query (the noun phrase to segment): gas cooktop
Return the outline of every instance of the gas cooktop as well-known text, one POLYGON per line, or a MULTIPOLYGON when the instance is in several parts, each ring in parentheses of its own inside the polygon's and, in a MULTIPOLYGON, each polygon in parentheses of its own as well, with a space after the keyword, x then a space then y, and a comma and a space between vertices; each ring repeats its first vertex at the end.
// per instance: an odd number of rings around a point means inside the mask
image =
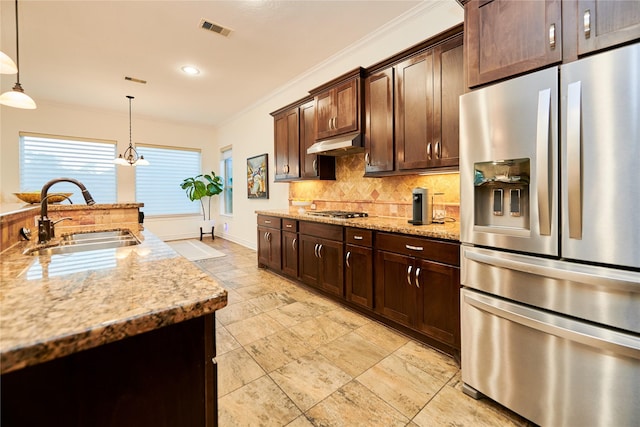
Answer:
POLYGON ((315 211, 307 212, 309 215, 326 217, 339 218, 351 218, 368 217, 368 214, 365 212, 341 211, 337 210, 330 210, 326 211, 315 211))

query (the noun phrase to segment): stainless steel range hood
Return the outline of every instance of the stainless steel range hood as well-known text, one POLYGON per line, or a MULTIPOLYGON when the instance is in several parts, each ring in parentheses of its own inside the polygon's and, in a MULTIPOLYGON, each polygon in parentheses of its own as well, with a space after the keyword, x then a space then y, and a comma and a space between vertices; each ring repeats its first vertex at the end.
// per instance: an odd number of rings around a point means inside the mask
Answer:
POLYGON ((365 151, 362 145, 362 140, 361 133, 357 132, 344 135, 330 139, 322 140, 315 143, 307 149, 307 154, 317 154, 331 156, 338 156, 352 154, 365 151))

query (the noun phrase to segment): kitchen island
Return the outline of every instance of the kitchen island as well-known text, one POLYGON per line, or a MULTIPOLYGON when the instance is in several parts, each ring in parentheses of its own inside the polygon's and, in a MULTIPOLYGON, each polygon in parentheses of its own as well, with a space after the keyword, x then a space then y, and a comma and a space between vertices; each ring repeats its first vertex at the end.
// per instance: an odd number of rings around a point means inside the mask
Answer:
POLYGON ((23 254, 34 243, 21 241, 2 252, 0 296, 0 368, 2 388, 2 425, 126 426, 216 425, 215 311, 227 305, 227 292, 215 280, 178 254, 151 233, 135 231, 140 245, 59 255, 33 256, 23 254))

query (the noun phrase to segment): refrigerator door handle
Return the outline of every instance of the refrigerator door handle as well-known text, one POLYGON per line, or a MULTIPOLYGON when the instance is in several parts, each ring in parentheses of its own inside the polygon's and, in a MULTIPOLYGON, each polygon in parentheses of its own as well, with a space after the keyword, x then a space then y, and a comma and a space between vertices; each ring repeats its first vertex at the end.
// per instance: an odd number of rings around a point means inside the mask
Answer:
POLYGON ((537 119, 536 152, 537 186, 538 211, 540 235, 551 235, 549 188, 549 143, 551 130, 550 125, 551 89, 548 88, 543 90, 539 91, 537 119))
POLYGON ((464 292, 464 302, 480 310, 539 331, 605 351, 609 351, 615 354, 622 355, 636 359, 640 359, 640 340, 631 336, 626 336, 583 323, 580 323, 549 314, 545 312, 531 309, 481 295, 464 292))
POLYGON ((566 166, 567 168, 568 212, 569 238, 576 239, 582 239, 582 175, 581 106, 581 80, 568 84, 567 103, 567 153, 566 166))
MULTIPOLYGON (((547 279, 565 280, 593 286, 599 288, 606 285, 607 289, 634 293, 638 293, 638 273, 619 270, 612 271, 604 268, 585 266, 585 271, 578 271, 562 268, 559 263, 557 267, 550 265, 540 265, 535 263, 517 259, 518 255, 507 256, 503 255, 498 256, 481 253, 464 248, 462 254, 464 259, 496 267, 538 276, 547 279)), ((529 260, 530 256, 525 258, 529 260)))

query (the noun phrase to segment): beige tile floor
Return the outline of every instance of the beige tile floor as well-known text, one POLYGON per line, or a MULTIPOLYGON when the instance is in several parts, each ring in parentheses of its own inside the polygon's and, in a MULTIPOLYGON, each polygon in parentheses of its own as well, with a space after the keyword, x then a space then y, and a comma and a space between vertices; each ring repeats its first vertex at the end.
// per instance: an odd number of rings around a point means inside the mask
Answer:
POLYGON ((257 267, 256 252, 221 238, 205 239, 205 243, 225 253, 226 257, 194 262, 201 268, 220 281, 228 291, 229 305, 216 313, 219 413, 219 426, 413 426, 532 426, 526 420, 487 399, 477 401, 463 394, 459 368, 451 358, 366 317, 352 311, 289 280, 257 267))

